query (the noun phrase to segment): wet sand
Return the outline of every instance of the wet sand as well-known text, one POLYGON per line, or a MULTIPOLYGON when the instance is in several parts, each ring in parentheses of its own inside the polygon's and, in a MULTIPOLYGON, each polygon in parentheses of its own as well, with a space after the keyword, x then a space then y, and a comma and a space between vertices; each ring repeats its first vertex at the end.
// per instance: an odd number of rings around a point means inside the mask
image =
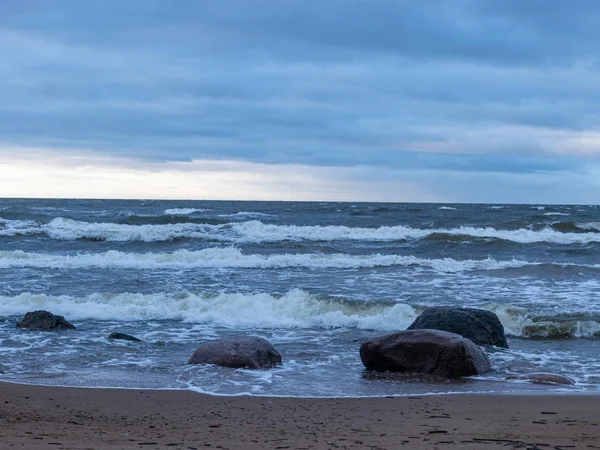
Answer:
POLYGON ((0 383, 0 449, 205 449, 394 449, 403 448, 426 449, 577 449, 600 448, 600 396, 559 395, 517 396, 469 395, 346 399, 315 399, 208 396, 186 391, 169 391, 59 388, 0 383))

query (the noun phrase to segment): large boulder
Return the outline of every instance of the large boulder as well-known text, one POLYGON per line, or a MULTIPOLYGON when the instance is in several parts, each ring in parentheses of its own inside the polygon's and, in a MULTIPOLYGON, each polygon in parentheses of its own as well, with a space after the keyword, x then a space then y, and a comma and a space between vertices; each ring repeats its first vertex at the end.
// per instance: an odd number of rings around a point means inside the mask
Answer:
POLYGON ((432 329, 445 331, 458 334, 472 341, 478 345, 489 345, 508 348, 508 345, 503 326, 495 313, 489 311, 471 308, 441 307, 432 307, 426 309, 408 328, 409 330, 416 329, 432 329))
POLYGON ((189 359, 188 364, 212 364, 234 368, 242 368, 257 369, 268 368, 276 365, 281 364, 281 356, 274 346, 264 339, 257 337, 249 337, 241 336, 232 338, 203 342, 189 359))
POLYGON ((490 362, 482 349, 469 340, 457 334, 436 330, 407 330, 370 339, 361 344, 360 349, 361 359, 367 370, 399 372, 408 372, 423 373, 451 378, 481 374, 490 370, 490 362))
POLYGON ((38 311, 28 312, 21 321, 17 323, 16 327, 21 328, 41 330, 45 331, 62 330, 75 329, 75 326, 70 323, 62 316, 55 315, 47 311, 39 310, 38 311))

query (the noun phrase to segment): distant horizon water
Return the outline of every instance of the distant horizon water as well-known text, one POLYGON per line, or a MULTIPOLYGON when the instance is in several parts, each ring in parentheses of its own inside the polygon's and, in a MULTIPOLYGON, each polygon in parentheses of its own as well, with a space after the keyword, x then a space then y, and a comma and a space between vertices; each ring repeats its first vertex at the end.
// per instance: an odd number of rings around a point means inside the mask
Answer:
POLYGON ((548 206, 552 207, 565 206, 576 206, 589 207, 600 206, 600 202, 596 203, 560 202, 556 203, 540 202, 488 202, 458 201, 404 201, 382 200, 378 201, 356 200, 323 200, 301 199, 289 200, 267 199, 218 199, 200 198, 196 199, 183 197, 179 198, 155 197, 75 197, 66 197, 62 196, 52 197, 32 196, 28 197, 6 196, 0 195, 0 201, 7 200, 12 201, 19 200, 28 201, 32 200, 39 201, 57 201, 61 200, 70 201, 100 201, 117 202, 122 201, 127 202, 131 201, 176 202, 183 203, 190 202, 194 203, 203 202, 246 203, 339 203, 366 204, 403 204, 410 205, 414 204, 431 205, 437 205, 441 207, 451 207, 455 205, 485 205, 492 206, 496 205, 529 206, 548 206))

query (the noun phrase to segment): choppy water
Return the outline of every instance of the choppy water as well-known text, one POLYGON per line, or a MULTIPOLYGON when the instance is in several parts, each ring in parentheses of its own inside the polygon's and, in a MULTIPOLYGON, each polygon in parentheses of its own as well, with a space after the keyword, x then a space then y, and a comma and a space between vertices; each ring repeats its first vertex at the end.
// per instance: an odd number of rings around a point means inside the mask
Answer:
POLYGON ((570 375, 578 384, 568 391, 598 391, 600 372, 600 206, 396 204, 264 202, 53 200, 0 200, 0 373, 0 379, 42 384, 158 388, 191 388, 211 393, 310 396, 361 396, 411 394, 430 392, 514 392, 556 389, 503 380, 508 374, 548 371, 570 375), (485 376, 444 383, 421 380, 387 380, 366 378, 357 352, 362 339, 406 328, 423 308, 434 305, 481 307, 496 312, 505 327, 511 349, 488 351, 494 370, 485 376), (282 367, 260 372, 185 365, 199 341, 243 332, 268 338, 285 358, 282 367), (18 330, 15 325, 25 312, 41 308, 64 316, 78 327, 76 332, 47 333, 18 330), (132 333, 145 341, 140 344, 105 339, 112 330, 132 333))

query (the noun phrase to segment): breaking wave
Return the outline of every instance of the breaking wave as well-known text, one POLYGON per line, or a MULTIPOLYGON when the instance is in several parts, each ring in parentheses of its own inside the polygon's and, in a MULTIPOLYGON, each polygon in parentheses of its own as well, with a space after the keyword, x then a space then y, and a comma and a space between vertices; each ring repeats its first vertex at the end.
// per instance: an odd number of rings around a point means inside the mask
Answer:
POLYGON ((436 228, 432 229, 414 228, 402 225, 373 228, 351 227, 341 225, 321 226, 304 226, 267 224, 257 220, 221 224, 189 222, 161 224, 143 224, 139 225, 98 222, 93 223, 64 218, 56 218, 44 225, 31 221, 1 221, 0 235, 6 236, 44 234, 53 239, 62 240, 86 239, 108 241, 137 241, 150 242, 165 241, 184 238, 212 240, 236 243, 249 243, 291 241, 338 241, 342 240, 365 241, 412 241, 422 239, 472 240, 476 239, 491 240, 502 240, 524 244, 543 242, 558 244, 580 244, 600 241, 600 226, 596 223, 573 225, 580 228, 576 233, 572 226, 565 226, 566 233, 557 226, 536 230, 524 228, 508 230, 485 227, 464 226, 453 228, 436 228))
MULTIPOLYGON (((294 289, 282 295, 273 295, 265 293, 154 293, 150 294, 132 293, 94 293, 84 297, 44 295, 24 292, 16 296, 0 296, 0 316, 19 316, 30 310, 45 309, 64 316, 73 321, 90 319, 123 321, 156 320, 178 320, 187 323, 209 324, 237 329, 258 328, 289 329, 300 328, 343 328, 388 331, 405 330, 414 320, 425 306, 402 303, 354 301, 341 297, 315 295, 300 289, 294 289)), ((525 308, 505 305, 486 305, 485 309, 495 312, 500 319, 508 336, 531 339, 555 339, 594 338, 600 336, 600 316, 581 313, 568 313, 551 316, 533 316, 525 308)))
POLYGON ((416 316, 414 308, 403 303, 391 304, 355 302, 331 297, 320 298, 299 289, 294 289, 281 296, 262 294, 221 293, 216 295, 184 293, 180 294, 157 293, 151 294, 124 293, 120 294, 95 293, 85 297, 53 296, 41 294, 23 293, 14 297, 0 296, 0 316, 10 316, 19 315, 34 309, 45 309, 64 316, 71 321, 90 319, 127 321, 150 320, 179 320, 189 323, 205 323, 234 328, 336 328, 343 327, 359 329, 391 330, 408 327, 416 316))
POLYGON ((298 267, 313 269, 331 268, 348 269, 399 266, 419 266, 445 273, 479 270, 500 270, 541 264, 517 260, 500 261, 490 258, 479 260, 458 260, 450 258, 434 259, 419 258, 414 256, 372 254, 368 255, 330 254, 317 253, 281 254, 244 254, 234 246, 224 248, 210 248, 196 251, 180 250, 170 253, 131 253, 114 250, 100 253, 82 253, 71 255, 46 254, 20 251, 0 251, 0 268, 46 268, 69 269, 94 268, 153 269, 206 268, 257 268, 261 269, 298 267))
POLYGON ((541 316, 532 315, 526 308, 506 305, 499 306, 488 306, 487 308, 497 314, 505 329, 506 335, 524 338, 555 339, 588 338, 600 337, 600 315, 591 313, 569 313, 541 316))
POLYGON ((39 232, 39 226, 37 222, 29 220, 11 220, 5 219, 0 217, 0 236, 13 236, 17 235, 38 234, 39 232))
POLYGON ((219 217, 230 218, 238 220, 263 218, 276 217, 276 215, 269 214, 265 213, 255 212, 250 212, 243 211, 235 213, 218 215, 219 217))
POLYGON ((202 208, 173 208, 169 209, 165 209, 164 214, 169 215, 187 215, 192 214, 196 212, 204 212, 211 211, 210 209, 202 208))

